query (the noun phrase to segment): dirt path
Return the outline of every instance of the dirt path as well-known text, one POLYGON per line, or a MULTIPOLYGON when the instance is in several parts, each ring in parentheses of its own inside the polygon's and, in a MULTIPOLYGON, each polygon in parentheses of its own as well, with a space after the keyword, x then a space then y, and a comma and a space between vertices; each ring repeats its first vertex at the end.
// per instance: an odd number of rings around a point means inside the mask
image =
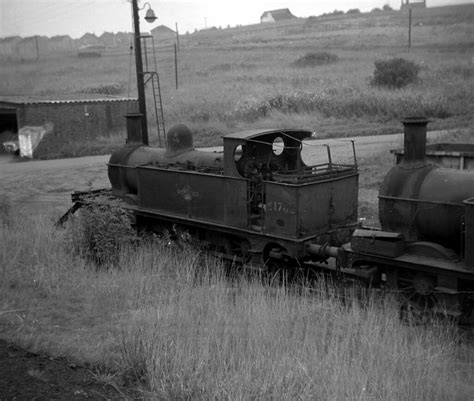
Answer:
POLYGON ((76 365, 64 358, 55 359, 43 354, 32 353, 0 339, 0 401, 20 400, 114 400, 137 399, 137 393, 125 388, 105 383, 99 383, 97 379, 87 366, 76 365))
POLYGON ((70 205, 70 194, 76 190, 94 188, 109 187, 106 164, 110 156, 92 156, 79 158, 41 161, 19 161, 6 157, 0 158, 0 183, 1 193, 6 195, 17 208, 38 208, 51 207, 64 212, 70 205))

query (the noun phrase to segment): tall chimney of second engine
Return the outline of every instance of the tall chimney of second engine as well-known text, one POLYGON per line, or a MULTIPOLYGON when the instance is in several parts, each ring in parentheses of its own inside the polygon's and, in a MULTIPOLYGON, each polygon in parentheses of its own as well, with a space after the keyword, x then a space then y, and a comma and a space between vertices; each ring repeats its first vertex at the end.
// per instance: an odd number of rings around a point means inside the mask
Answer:
POLYGON ((142 118, 144 116, 140 113, 129 113, 125 115, 126 120, 127 134, 127 139, 126 144, 137 144, 142 143, 142 118))
POLYGON ((402 120, 404 127, 404 150, 403 163, 412 163, 424 161, 426 152, 427 125, 430 121, 424 117, 409 117, 402 120))

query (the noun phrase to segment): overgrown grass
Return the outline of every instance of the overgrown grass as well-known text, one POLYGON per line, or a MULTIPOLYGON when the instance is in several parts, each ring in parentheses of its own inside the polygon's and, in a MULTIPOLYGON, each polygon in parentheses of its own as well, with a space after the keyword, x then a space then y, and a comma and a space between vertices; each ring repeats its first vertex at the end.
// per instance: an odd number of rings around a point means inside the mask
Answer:
POLYGON ((338 61, 339 57, 335 54, 327 52, 317 52, 315 53, 307 53, 303 56, 294 61, 291 65, 298 68, 303 68, 319 66, 334 63, 338 61))
POLYGON ((100 84, 86 87, 78 90, 79 93, 92 94, 118 95, 122 93, 123 91, 122 85, 121 85, 117 83, 104 83, 100 84))
POLYGON ((412 399, 423 400, 467 399, 472 390, 472 350, 457 343, 454 329, 447 327, 426 328, 405 326, 399 322, 397 310, 388 298, 369 298, 365 304, 341 298, 335 287, 322 281, 316 287, 308 288, 303 280, 299 289, 263 282, 257 278, 226 277, 219 262, 209 258, 184 245, 155 240, 133 249, 123 248, 115 264, 107 270, 96 270, 95 265, 67 250, 68 229, 54 229, 52 218, 47 216, 18 216, 9 228, 0 227, 0 249, 2 281, 0 287, 2 336, 32 348, 91 362, 120 385, 126 383, 140 388, 153 399, 365 399, 388 400, 412 399))

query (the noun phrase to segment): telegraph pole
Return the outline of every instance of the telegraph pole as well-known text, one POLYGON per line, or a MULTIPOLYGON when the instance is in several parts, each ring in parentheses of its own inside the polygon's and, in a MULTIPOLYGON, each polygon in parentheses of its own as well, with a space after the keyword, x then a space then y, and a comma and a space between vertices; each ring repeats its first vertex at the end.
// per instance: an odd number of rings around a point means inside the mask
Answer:
POLYGON ((141 48, 141 43, 139 21, 139 11, 138 7, 137 0, 132 0, 132 5, 134 28, 135 57, 136 63, 137 86, 138 96, 139 111, 142 115, 141 126, 142 124, 142 140, 143 144, 147 145, 149 144, 147 120, 146 105, 144 82, 143 66, 141 48))
POLYGON ((178 52, 180 50, 179 39, 178 25, 177 21, 175 24, 176 28, 176 38, 177 48, 178 52))
POLYGON ((411 46, 411 38, 412 20, 412 10, 410 6, 409 11, 409 16, 408 33, 408 47, 410 50, 411 46))

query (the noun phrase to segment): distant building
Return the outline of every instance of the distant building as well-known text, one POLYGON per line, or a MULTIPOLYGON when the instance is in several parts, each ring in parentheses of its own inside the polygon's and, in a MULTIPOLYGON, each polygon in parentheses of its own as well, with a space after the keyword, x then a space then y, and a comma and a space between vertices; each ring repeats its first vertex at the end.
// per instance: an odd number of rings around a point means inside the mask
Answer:
POLYGON ((49 50, 52 52, 62 52, 71 51, 74 47, 74 43, 72 39, 67 35, 59 35, 53 37, 49 39, 49 50))
POLYGON ((174 41, 176 37, 176 32, 164 25, 161 25, 151 30, 151 35, 152 35, 154 39, 155 45, 157 45, 161 43, 166 42, 168 43, 174 41))
POLYGON ((22 60, 34 60, 38 59, 49 52, 49 41, 47 37, 39 36, 33 36, 22 39, 17 45, 17 57, 22 60))
POLYGON ((124 45, 129 46, 133 44, 133 39, 134 41, 133 34, 131 33, 123 32, 119 32, 115 34, 115 42, 117 46, 122 46, 124 45))
POLYGON ((22 40, 22 38, 18 36, 12 36, 14 37, 9 37, 1 39, 0 40, 0 56, 5 59, 9 59, 13 58, 17 56, 17 47, 18 43, 22 40))
POLYGON ((115 34, 108 32, 104 32, 99 38, 100 41, 104 46, 109 47, 115 47, 117 44, 117 38, 115 34))
POLYGON ((102 44, 99 39, 95 34, 87 33, 80 38, 78 40, 80 46, 97 45, 98 45, 102 44))
POLYGON ((18 132, 25 127, 53 126, 53 130, 51 134, 44 137, 35 152, 34 157, 40 157, 54 153, 59 149, 75 141, 80 142, 85 142, 106 136, 110 136, 125 132, 126 122, 124 115, 130 112, 138 112, 138 100, 133 98, 86 94, 73 94, 75 95, 33 96, 0 96, 0 133, 9 132, 18 140, 18 132))
POLYGON ((293 19, 296 18, 290 11, 288 8, 284 8, 286 9, 280 9, 276 10, 266 11, 261 15, 260 20, 261 23, 273 22, 293 19))
POLYGON ((426 0, 401 0, 401 9, 422 8, 426 8, 426 0))

